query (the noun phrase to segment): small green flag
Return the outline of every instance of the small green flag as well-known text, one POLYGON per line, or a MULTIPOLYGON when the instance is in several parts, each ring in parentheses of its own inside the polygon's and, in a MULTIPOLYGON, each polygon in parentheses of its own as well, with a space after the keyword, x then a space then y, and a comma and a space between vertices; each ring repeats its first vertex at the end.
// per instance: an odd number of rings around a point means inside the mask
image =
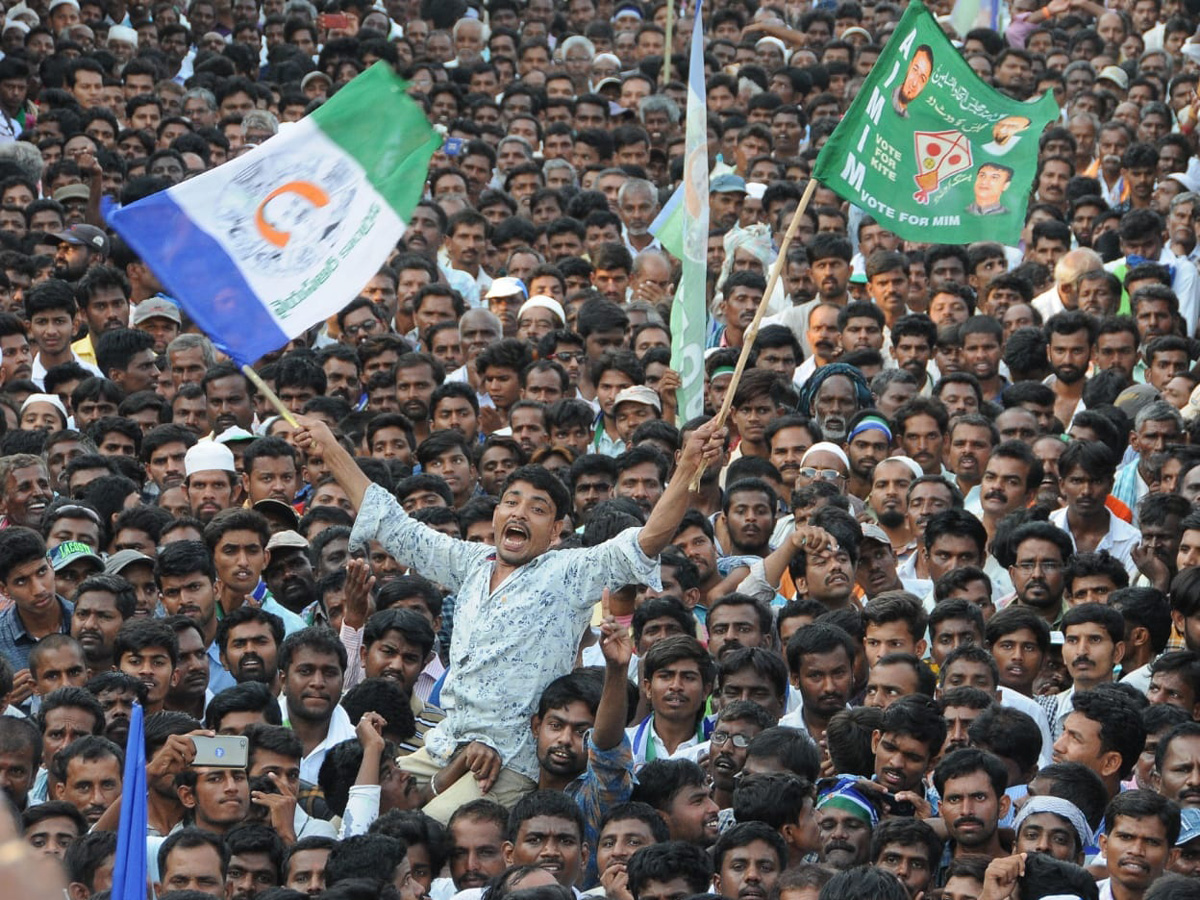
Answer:
POLYGON ((977 77, 921 2, 912 1, 855 100, 817 158, 813 177, 877 219, 881 225, 901 237, 915 241, 959 244, 982 240, 1017 243, 1036 166, 1039 135, 1048 123, 1057 119, 1059 111, 1051 93, 1026 103, 1004 96, 977 77))

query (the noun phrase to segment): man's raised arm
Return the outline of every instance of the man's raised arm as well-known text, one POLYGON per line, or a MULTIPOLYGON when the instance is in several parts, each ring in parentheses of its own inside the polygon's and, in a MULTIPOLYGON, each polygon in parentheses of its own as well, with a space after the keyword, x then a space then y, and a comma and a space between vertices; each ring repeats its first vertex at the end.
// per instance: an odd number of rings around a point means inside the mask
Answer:
POLYGON ((639 535, 639 543, 643 552, 651 558, 658 556, 671 542, 688 507, 689 486, 702 465, 706 467, 715 463, 720 457, 724 444, 726 432, 724 428, 717 428, 715 420, 711 420, 691 433, 683 448, 673 476, 639 535))
POLYGON ((372 483, 359 467, 352 455, 340 445, 326 423, 316 418, 301 416, 297 418, 301 427, 294 433, 294 440, 308 454, 322 457, 340 486, 346 491, 349 500, 355 510, 361 509, 366 491, 372 483))

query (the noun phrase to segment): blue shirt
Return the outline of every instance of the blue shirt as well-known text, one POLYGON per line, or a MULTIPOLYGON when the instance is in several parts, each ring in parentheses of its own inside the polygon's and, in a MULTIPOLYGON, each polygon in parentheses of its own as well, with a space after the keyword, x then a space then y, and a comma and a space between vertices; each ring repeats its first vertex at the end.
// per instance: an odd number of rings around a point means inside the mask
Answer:
MULTIPOLYGON (((28 668, 28 658, 31 651, 38 641, 27 630, 19 614, 17 605, 14 603, 0 614, 0 652, 16 672, 28 668)), ((74 605, 58 595, 57 600, 60 610, 60 624, 59 633, 69 634, 74 605)))
MULTIPOLYGON (((630 741, 624 734, 618 746, 605 750, 596 747, 589 732, 587 739, 588 761, 586 770, 563 790, 579 804, 585 824, 584 837, 589 847, 597 848, 602 818, 608 810, 630 799, 634 781, 634 763, 630 741)), ((590 886, 599 882, 596 864, 596 854, 594 850, 589 856, 583 882, 590 886)))

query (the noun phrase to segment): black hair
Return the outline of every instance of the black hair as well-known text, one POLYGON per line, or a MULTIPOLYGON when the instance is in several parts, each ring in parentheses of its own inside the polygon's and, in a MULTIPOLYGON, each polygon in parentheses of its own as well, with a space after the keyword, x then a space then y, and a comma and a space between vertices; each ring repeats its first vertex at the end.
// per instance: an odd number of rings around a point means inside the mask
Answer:
POLYGON ((745 775, 738 779, 733 796, 733 808, 736 822, 762 822, 774 829, 779 829, 788 824, 795 824, 804 813, 805 802, 811 804, 815 799, 813 783, 788 772, 745 775))
POLYGON ((826 654, 836 651, 839 647, 845 650, 849 662, 853 662, 856 654, 854 639, 843 629, 837 626, 818 621, 807 627, 799 630, 789 639, 786 650, 786 654, 789 670, 794 673, 799 672, 802 658, 807 655, 826 654))
POLYGON ((1008 774, 1003 762, 994 755, 974 747, 956 749, 945 756, 934 770, 933 781, 940 795, 944 797, 947 780, 961 777, 981 771, 986 774, 997 799, 1003 795, 1008 786, 1008 774))
POLYGON ((863 865, 839 872, 820 890, 819 900, 861 900, 865 897, 870 897, 876 900, 908 900, 908 891, 895 875, 883 869, 863 865))
POLYGON ((812 739, 804 732, 784 726, 773 726, 754 736, 747 751, 747 758, 773 759, 778 761, 782 769, 814 784, 820 771, 820 750, 812 739))
POLYGON ((282 715, 279 704, 267 685, 259 682, 243 682, 230 687, 218 693, 208 705, 205 711, 205 726, 213 730, 219 730, 224 717, 234 712, 250 712, 261 713, 267 724, 282 725, 282 715))
POLYGON ((1030 715, 1019 710, 997 705, 993 705, 986 709, 968 726, 968 736, 972 744, 1003 758, 1012 759, 1023 773, 1035 770, 1042 748, 1042 738, 1039 726, 1030 715))
POLYGON ((775 827, 759 821, 740 821, 735 825, 721 833, 711 850, 716 870, 719 873, 723 865, 725 856, 732 850, 746 846, 755 841, 766 843, 776 853, 779 870, 786 868, 788 860, 788 852, 786 843, 775 827))
POLYGON ((694 894, 704 894, 710 886, 714 872, 712 862, 708 853, 697 845, 682 841, 667 841, 638 849, 629 860, 627 868, 629 878, 628 886, 634 900, 639 900, 642 889, 651 881, 667 882, 682 877, 694 894))
POLYGON ((366 834, 352 836, 335 843, 326 862, 325 875, 327 888, 347 879, 367 878, 374 882, 375 890, 383 883, 390 882, 396 869, 406 856, 407 846, 399 839, 380 834, 366 834))
POLYGON ((337 659, 343 674, 347 666, 347 651, 337 634, 327 628, 318 626, 305 628, 288 635, 279 646, 278 655, 278 667, 280 672, 286 672, 296 651, 302 649, 311 649, 317 652, 334 656, 337 659))
POLYGON ((162 620, 149 618, 132 618, 122 624, 114 640, 112 654, 114 662, 118 663, 126 652, 135 652, 153 648, 163 649, 167 652, 173 669, 177 664, 179 651, 178 639, 174 630, 162 620))
POLYGON ((580 840, 584 840, 585 828, 583 815, 578 804, 561 791, 543 790, 536 790, 522 796, 514 805, 510 813, 505 837, 509 842, 516 843, 520 830, 520 826, 530 819, 539 816, 559 818, 573 823, 577 828, 580 840))
POLYGON ((1145 744, 1146 732, 1141 720, 1140 708, 1120 690, 1095 688, 1091 690, 1076 692, 1074 696, 1074 711, 1100 724, 1100 752, 1117 752, 1122 760, 1118 774, 1121 779, 1128 778, 1145 744))
POLYGON ((1173 801, 1153 791, 1140 789, 1136 789, 1117 794, 1110 802, 1105 811, 1106 830, 1110 833, 1116 824, 1116 819, 1121 816, 1137 819, 1155 818, 1164 826, 1168 847, 1174 847, 1181 831, 1181 815, 1179 806, 1173 801))
POLYGON ((897 817, 882 820, 874 829, 871 836, 869 859, 878 866, 882 854, 888 845, 894 844, 906 847, 923 847, 926 852, 926 858, 929 872, 935 872, 939 866, 944 846, 943 841, 928 823, 920 819, 897 817))

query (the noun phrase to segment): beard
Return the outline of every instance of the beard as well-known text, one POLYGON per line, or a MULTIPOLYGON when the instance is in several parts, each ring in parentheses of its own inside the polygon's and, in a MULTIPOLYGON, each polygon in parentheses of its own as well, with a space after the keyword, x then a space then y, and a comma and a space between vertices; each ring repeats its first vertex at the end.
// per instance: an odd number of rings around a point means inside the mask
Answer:
POLYGON ((878 514, 877 518, 880 524, 885 528, 897 528, 903 525, 907 515, 896 510, 888 510, 878 514))

